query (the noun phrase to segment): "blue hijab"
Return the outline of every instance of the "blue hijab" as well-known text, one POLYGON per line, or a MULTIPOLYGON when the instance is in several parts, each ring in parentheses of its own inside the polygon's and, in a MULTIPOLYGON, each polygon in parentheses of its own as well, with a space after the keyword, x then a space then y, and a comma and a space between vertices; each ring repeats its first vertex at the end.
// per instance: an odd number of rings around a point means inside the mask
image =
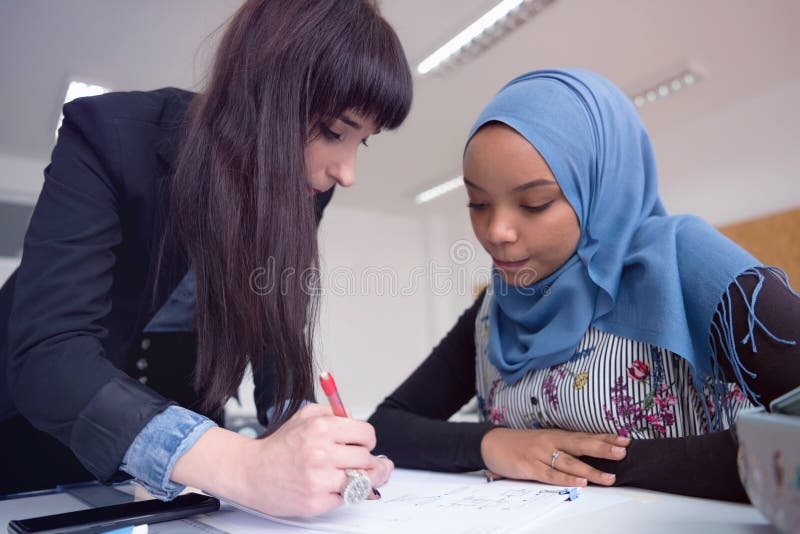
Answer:
POLYGON ((714 372, 716 358, 710 340, 712 318, 737 275, 747 272, 761 276, 753 267, 761 264, 752 256, 696 216, 668 216, 658 195, 656 165, 650 140, 631 101, 613 84, 595 73, 576 69, 534 71, 516 78, 503 88, 482 112, 469 134, 469 140, 480 127, 490 122, 505 123, 531 142, 547 163, 580 221, 581 235, 575 254, 552 275, 527 287, 510 287, 494 270, 489 325, 489 357, 507 383, 514 383, 530 370, 549 367, 569 360, 589 326, 612 334, 662 347, 688 360, 691 365, 697 388, 714 372))

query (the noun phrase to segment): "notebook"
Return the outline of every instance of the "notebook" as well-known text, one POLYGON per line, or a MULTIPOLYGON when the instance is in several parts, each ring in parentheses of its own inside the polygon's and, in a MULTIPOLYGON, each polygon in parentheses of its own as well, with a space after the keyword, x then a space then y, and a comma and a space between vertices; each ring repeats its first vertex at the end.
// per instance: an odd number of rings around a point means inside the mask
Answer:
POLYGON ((535 522, 560 506, 569 506, 569 492, 563 493, 560 487, 536 483, 504 480, 487 483, 484 477, 478 474, 453 474, 397 469, 393 472, 390 482, 380 488, 382 499, 339 508, 326 514, 312 518, 276 518, 227 502, 220 512, 208 516, 203 521, 218 528, 234 532, 256 532, 269 526, 265 521, 325 532, 360 533, 459 532, 472 534, 511 533, 526 530, 535 522))

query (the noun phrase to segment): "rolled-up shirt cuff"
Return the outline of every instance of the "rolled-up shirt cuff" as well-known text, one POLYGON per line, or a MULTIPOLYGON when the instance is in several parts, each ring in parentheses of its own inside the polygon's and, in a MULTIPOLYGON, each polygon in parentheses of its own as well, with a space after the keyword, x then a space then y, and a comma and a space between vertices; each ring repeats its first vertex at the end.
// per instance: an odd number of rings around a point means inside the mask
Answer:
POLYGON ((173 405, 157 415, 144 427, 131 444, 125 454, 120 469, 128 473, 152 495, 160 500, 171 500, 181 493, 185 487, 170 480, 172 469, 179 458, 209 429, 218 425, 209 419, 185 408, 173 405))

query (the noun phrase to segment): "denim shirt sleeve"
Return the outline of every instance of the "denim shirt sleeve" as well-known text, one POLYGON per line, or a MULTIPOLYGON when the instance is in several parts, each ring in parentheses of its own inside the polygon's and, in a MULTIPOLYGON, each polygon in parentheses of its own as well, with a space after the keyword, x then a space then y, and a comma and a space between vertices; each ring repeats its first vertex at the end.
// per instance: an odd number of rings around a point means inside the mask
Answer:
POLYGON ((172 500, 186 487, 170 480, 172 469, 179 458, 209 429, 218 425, 209 419, 185 408, 177 406, 171 406, 153 418, 142 430, 130 445, 119 468, 131 475, 153 496, 162 500, 172 500))

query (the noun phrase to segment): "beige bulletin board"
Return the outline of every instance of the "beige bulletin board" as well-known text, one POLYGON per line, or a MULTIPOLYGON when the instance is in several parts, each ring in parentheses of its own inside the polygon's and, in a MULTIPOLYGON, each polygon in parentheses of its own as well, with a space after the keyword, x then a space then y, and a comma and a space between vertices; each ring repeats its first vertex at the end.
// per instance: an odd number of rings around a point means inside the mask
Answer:
POLYGON ((772 265, 782 268, 789 276, 791 284, 795 290, 800 289, 800 208, 718 228, 722 233, 750 252, 766 265, 772 265))

